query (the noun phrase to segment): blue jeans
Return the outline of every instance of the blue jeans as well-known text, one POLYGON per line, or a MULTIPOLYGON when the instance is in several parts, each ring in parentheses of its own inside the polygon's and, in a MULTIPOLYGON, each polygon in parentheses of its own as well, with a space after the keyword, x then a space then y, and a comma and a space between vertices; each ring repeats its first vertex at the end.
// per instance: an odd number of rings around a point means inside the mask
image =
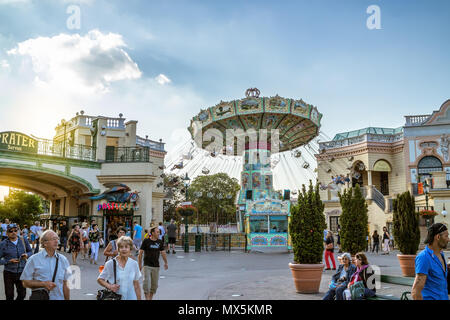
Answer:
POLYGON ((329 290, 323 298, 323 300, 344 300, 343 293, 343 292, 346 288, 346 286, 338 286, 338 287, 331 289, 329 289, 329 290))
POLYGON ((66 251, 67 243, 67 236, 65 237, 61 237, 60 242, 60 247, 63 247, 64 249, 64 251, 66 251))
POLYGON ((356 300, 362 300, 366 298, 374 297, 376 294, 377 293, 373 290, 366 288, 364 290, 364 296, 359 298, 359 299, 356 300))

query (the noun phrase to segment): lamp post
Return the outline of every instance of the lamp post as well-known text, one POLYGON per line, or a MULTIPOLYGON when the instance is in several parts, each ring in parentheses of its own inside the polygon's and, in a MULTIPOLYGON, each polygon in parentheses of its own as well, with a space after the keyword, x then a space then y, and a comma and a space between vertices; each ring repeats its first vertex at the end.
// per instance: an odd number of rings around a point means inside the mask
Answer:
MULTIPOLYGON (((428 199, 429 187, 430 187, 427 182, 427 180, 426 178, 424 183, 423 187, 424 185, 424 189, 426 204, 426 209, 428 212, 428 199)), ((431 219, 426 219, 427 228, 428 227, 429 227, 430 222, 429 220, 431 219)))
MULTIPOLYGON (((189 248, 188 231, 188 217, 186 214, 185 219, 185 235, 184 252, 189 252, 189 248)), ((188 174, 186 171, 186 176, 183 178, 182 179, 184 182, 185 187, 185 191, 186 203, 188 200, 188 189, 190 182, 190 177, 189 179, 188 174)))
POLYGON ((445 204, 444 202, 442 214, 444 217, 445 218, 447 214, 446 207, 445 209, 445 204))

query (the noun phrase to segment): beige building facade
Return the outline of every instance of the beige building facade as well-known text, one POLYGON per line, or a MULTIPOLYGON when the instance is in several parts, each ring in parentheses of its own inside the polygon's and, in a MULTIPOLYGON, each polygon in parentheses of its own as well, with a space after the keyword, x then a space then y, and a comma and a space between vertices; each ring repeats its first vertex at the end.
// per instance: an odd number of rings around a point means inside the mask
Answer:
POLYGON ((426 231, 426 223, 437 222, 449 223, 450 219, 446 212, 450 207, 450 162, 449 158, 450 124, 450 100, 446 100, 433 114, 414 116, 405 116, 405 126, 398 128, 377 128, 373 127, 337 134, 332 141, 320 143, 319 152, 316 156, 318 164, 317 170, 318 180, 321 185, 321 197, 325 204, 325 211, 328 228, 336 232, 341 211, 338 195, 339 191, 359 184, 363 191, 369 210, 369 231, 371 235, 376 229, 380 233, 385 225, 392 230, 392 199, 399 194, 409 190, 415 196, 417 211, 427 208, 434 210, 439 214, 430 221, 421 218, 421 233, 426 231), (430 185, 429 191, 424 189, 425 181, 430 185))

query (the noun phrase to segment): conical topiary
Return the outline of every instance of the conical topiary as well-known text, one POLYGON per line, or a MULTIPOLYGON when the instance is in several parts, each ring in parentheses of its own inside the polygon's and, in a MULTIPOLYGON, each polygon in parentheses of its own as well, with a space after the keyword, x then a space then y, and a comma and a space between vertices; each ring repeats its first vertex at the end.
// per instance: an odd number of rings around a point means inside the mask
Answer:
POLYGON ((339 222, 341 227, 340 236, 342 251, 347 252, 354 256, 357 252, 364 251, 367 246, 368 224, 368 210, 367 205, 358 183, 355 188, 346 189, 342 194, 338 193, 342 210, 339 222))
POLYGON ((397 198, 393 200, 393 233, 395 241, 401 253, 408 255, 415 255, 419 247, 420 241, 419 219, 419 215, 415 210, 415 201, 413 196, 408 191, 397 196, 397 198))
POLYGON ((291 237, 294 255, 294 262, 300 264, 321 264, 324 247, 323 249, 323 232, 326 228, 324 212, 324 204, 320 199, 318 183, 314 189, 311 181, 307 192, 304 184, 302 187, 302 191, 299 195, 297 205, 291 206, 291 214, 289 226, 289 232, 291 237))

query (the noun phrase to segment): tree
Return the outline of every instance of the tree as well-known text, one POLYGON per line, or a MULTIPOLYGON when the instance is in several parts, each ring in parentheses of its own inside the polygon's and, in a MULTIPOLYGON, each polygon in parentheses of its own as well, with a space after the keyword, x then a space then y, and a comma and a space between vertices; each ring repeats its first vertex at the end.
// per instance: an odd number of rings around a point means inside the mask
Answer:
POLYGON ((43 206, 42 199, 38 196, 34 194, 31 194, 21 190, 11 190, 8 196, 5 197, 4 202, 0 204, 0 216, 2 220, 8 218, 11 222, 18 223, 21 227, 25 224, 31 225, 34 224, 34 221, 39 219, 39 215, 43 212, 43 206))
POLYGON ((344 190, 344 194, 338 193, 342 209, 342 213, 340 217, 341 234, 341 247, 344 252, 348 252, 354 256, 357 252, 364 251, 367 246, 368 224, 368 210, 367 205, 358 183, 355 188, 351 188, 344 190))
POLYGON ((181 202, 185 201, 185 188, 183 182, 181 178, 174 174, 169 174, 164 176, 164 191, 166 194, 166 198, 163 202, 163 217, 165 221, 170 221, 172 218, 176 221, 180 221, 181 219, 180 215, 176 213, 176 209, 180 204, 181 202))
POLYGON ((415 255, 419 247, 420 241, 419 219, 419 215, 415 210, 415 201, 413 196, 408 191, 397 196, 397 198, 393 200, 393 233, 395 241, 401 253, 407 255, 415 255))
MULTIPOLYGON (((213 175, 197 176, 188 189, 188 200, 192 202, 194 206, 198 208, 199 212, 199 219, 198 223, 207 223, 214 222, 219 223, 219 212, 221 215, 221 223, 235 222, 236 209, 235 202, 237 194, 240 190, 240 186, 237 179, 231 177, 225 173, 218 173, 213 175)), ((194 222, 197 217, 193 216, 194 222)))
POLYGON ((323 232, 326 228, 326 223, 324 213, 324 205, 320 198, 318 183, 314 189, 311 181, 307 192, 304 184, 302 187, 302 191, 299 195, 297 205, 291 206, 291 214, 289 226, 289 231, 292 241, 295 263, 302 264, 318 264, 322 262, 323 248, 323 232))

